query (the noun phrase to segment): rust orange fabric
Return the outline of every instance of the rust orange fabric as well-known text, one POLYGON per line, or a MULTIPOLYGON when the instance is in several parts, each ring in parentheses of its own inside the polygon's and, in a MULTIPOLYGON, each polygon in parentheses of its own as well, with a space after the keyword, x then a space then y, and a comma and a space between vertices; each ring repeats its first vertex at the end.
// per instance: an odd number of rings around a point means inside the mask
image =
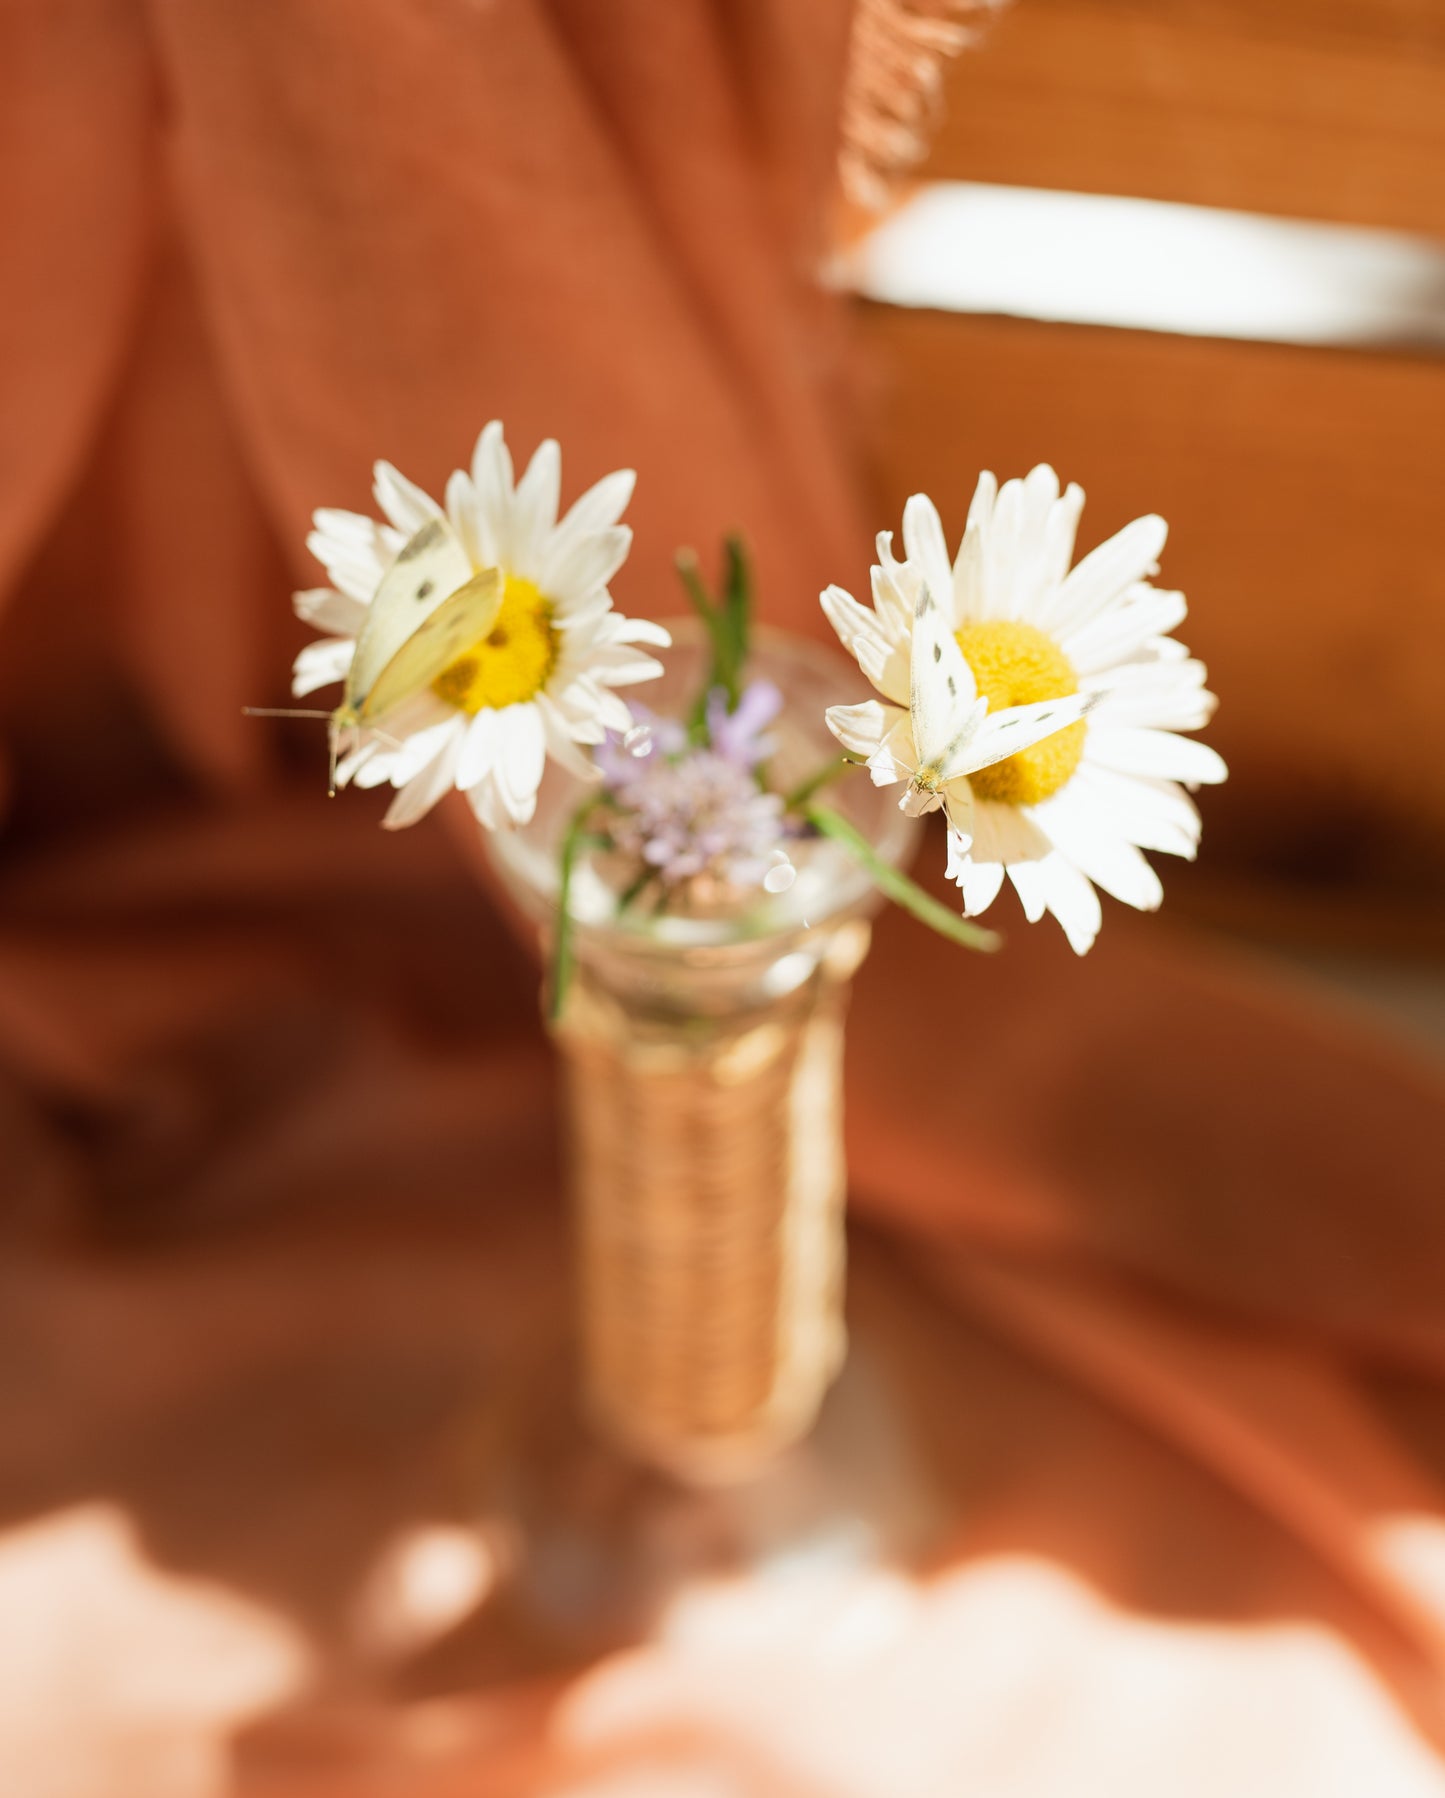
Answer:
MULTIPOLYGON (((383 837, 365 796, 325 804, 321 749, 306 727, 244 721, 242 704, 280 701, 299 632, 286 610, 314 505, 364 506, 376 455, 435 489, 493 415, 521 454, 555 434, 572 493, 614 465, 637 466, 636 549, 617 591, 629 611, 672 612, 671 553, 742 523, 755 544, 769 621, 811 632, 821 584, 864 585, 872 524, 857 481, 846 321, 812 284, 849 29, 845 0, 12 0, 0 17, 0 720, 8 809, 0 836, 0 1130, 8 1252, 0 1417, 0 1588, 78 1505, 120 1506, 149 1578, 269 1606, 315 1657, 283 1714, 210 1722, 182 1702, 191 1653, 157 1654, 145 1740, 165 1738, 165 1679, 212 1757, 196 1793, 788 1794, 788 1798, 1420 1796, 1445 1793, 1445 1238, 1437 1071, 1244 956, 1115 912, 1086 962, 1014 917, 1003 957, 969 961, 890 918, 857 986, 848 1065, 860 1355, 880 1354, 925 1426, 936 1525, 926 1557, 768 1596, 744 1583, 704 1593, 672 1628, 568 1670, 504 1627, 465 1680, 344 1677, 347 1597, 390 1529, 465 1506, 449 1479, 479 1381, 502 1411, 536 1409, 567 1328, 554 1095, 531 969, 446 829, 383 837)), ((68 1745, 82 1798, 159 1792, 131 1715, 58 1645, 30 1663, 0 1654, 0 1769, 68 1745)), ((92 1561, 56 1554, 56 1586, 94 1592, 92 1561)))

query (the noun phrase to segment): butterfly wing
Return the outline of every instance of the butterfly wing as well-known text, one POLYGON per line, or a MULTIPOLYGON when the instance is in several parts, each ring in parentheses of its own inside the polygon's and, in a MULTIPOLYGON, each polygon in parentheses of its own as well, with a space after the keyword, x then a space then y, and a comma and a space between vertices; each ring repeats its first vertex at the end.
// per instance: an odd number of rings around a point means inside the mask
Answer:
POLYGON ((979 771, 1027 748, 1084 717, 1098 698, 1092 694, 1075 694, 1005 710, 985 717, 972 737, 955 751, 952 762, 945 764, 941 778, 948 779, 979 771))
POLYGON ((430 519, 408 540, 378 586, 357 639, 354 657, 346 679, 344 708, 353 718, 375 712, 370 697, 376 682, 414 632, 472 577, 472 566, 459 540, 443 517, 430 519))
POLYGON ((500 569, 486 569, 474 575, 433 609, 400 645, 377 674, 361 702, 357 718, 363 725, 374 725, 435 680, 452 663, 488 634, 500 610, 505 582, 500 569))
POLYGON ((931 787, 945 776, 945 770, 957 759, 978 727, 980 715, 975 681, 944 614, 925 581, 919 587, 915 603, 910 658, 910 715, 920 781, 931 787))

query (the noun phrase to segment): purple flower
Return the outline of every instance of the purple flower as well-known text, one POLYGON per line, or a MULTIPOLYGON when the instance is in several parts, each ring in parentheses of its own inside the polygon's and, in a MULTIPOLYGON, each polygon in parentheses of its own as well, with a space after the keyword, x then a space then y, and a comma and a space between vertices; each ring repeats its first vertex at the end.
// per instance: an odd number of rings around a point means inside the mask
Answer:
POLYGON ((666 888, 704 877, 733 888, 758 886, 787 859, 781 846, 789 833, 781 796, 761 790, 754 769, 774 751, 772 741, 761 734, 780 712, 784 697, 772 683, 758 680, 744 688, 735 711, 729 712, 721 687, 706 695, 705 718, 709 741, 704 745, 691 744, 685 724, 633 706, 634 726, 624 735, 613 732, 592 753, 617 807, 608 827, 616 848, 651 868, 666 888))
POLYGON ((749 770, 709 749, 699 748, 673 758, 659 752, 634 761, 631 778, 612 789, 621 809, 610 829, 616 846, 654 868, 665 885, 675 885, 705 875, 731 886, 758 886, 775 862, 785 831, 782 797, 760 790, 749 770))
POLYGON ((767 759, 774 749, 773 741, 760 735, 777 717, 783 705, 783 695, 772 682, 757 679, 743 689, 736 709, 729 714, 724 689, 715 687, 707 696, 706 719, 711 749, 724 760, 738 767, 751 770, 767 759))

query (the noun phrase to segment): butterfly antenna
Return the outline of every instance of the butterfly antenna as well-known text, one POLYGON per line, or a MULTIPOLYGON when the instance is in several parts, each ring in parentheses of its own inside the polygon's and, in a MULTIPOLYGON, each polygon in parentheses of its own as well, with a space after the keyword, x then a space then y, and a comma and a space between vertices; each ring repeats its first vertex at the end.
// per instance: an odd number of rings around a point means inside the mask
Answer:
POLYGON ((255 707, 246 706, 241 708, 243 715, 254 717, 263 717, 297 719, 328 719, 331 713, 318 710, 255 707))
POLYGON ((328 797, 334 799, 337 794, 337 770, 339 750, 339 731, 333 720, 328 736, 328 797))

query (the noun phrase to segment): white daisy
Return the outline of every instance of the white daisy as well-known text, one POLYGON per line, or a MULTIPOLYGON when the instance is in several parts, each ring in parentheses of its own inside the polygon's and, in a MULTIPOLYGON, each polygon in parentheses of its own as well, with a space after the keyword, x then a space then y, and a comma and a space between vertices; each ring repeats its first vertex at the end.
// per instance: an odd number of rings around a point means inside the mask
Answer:
POLYGON ((663 670, 639 645, 666 647, 670 638, 659 626, 614 612, 608 584, 629 553, 631 530, 618 522, 634 487, 633 471, 610 473, 584 494, 559 521, 560 453, 556 441, 544 440, 516 485, 501 425, 492 421, 479 436, 469 472, 454 471, 447 485, 444 508, 384 461, 375 466, 374 497, 387 522, 332 508, 316 511, 308 546, 327 570, 332 586, 294 595, 301 618, 332 634, 302 650, 293 669, 293 693, 301 696, 345 678, 370 601, 399 550, 429 519, 444 518, 474 569, 501 568, 506 578, 501 608, 487 636, 456 659, 424 692, 386 717, 384 727, 362 731, 337 770, 338 783, 397 788, 384 825, 397 829, 421 819, 453 786, 465 792, 477 818, 490 829, 529 821, 548 754, 581 779, 598 777, 585 748, 631 727, 630 709, 613 689, 653 678, 663 670))
POLYGON ((1043 465, 999 488, 991 473, 980 476, 959 553, 951 565, 937 509, 924 494, 911 497, 904 513, 905 562, 894 560, 890 532, 879 535, 871 611, 834 586, 821 596, 829 620, 885 702, 830 709, 828 723, 849 751, 868 760, 875 777, 906 778, 913 760, 907 735, 913 591, 922 583, 950 609, 949 622, 988 714, 1081 693, 1092 700, 1088 715, 993 765, 971 772, 942 795, 950 823, 948 873, 962 888, 966 916, 984 912, 1009 876, 1031 922, 1052 911, 1079 954, 1090 948, 1101 922, 1096 885, 1139 910, 1158 906, 1163 889, 1141 849, 1194 857, 1201 821, 1184 788, 1224 780, 1227 770, 1215 750, 1174 733, 1202 727, 1215 709, 1203 666, 1169 635, 1186 615, 1184 596, 1149 585, 1168 530, 1154 515, 1134 521, 1069 569, 1084 492, 1072 484, 1061 494, 1054 470, 1043 465))

